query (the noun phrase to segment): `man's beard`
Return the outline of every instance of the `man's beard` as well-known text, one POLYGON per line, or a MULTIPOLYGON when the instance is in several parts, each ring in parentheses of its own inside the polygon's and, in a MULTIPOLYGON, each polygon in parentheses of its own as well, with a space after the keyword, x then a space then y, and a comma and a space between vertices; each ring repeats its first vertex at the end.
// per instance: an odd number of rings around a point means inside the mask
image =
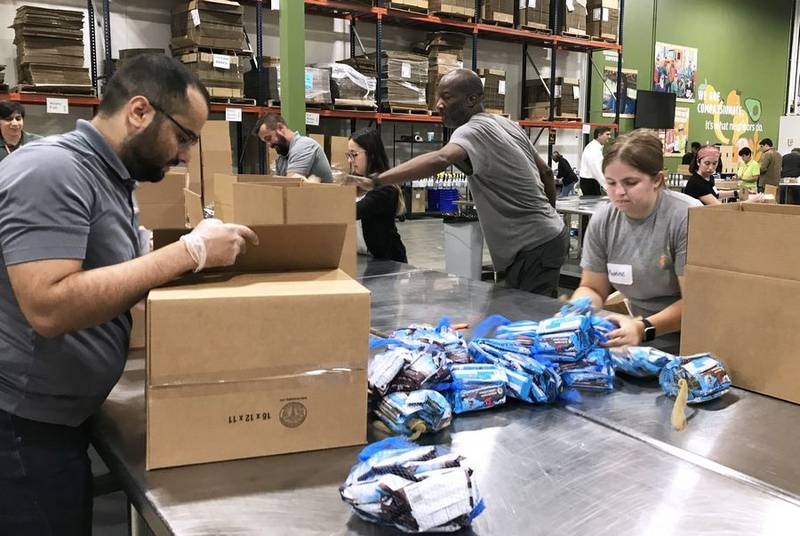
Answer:
POLYGON ((144 182, 159 182, 164 178, 167 167, 177 165, 181 162, 176 158, 166 161, 159 155, 160 145, 158 140, 161 120, 156 119, 142 132, 125 142, 121 150, 120 158, 133 179, 144 182))
POLYGON ((290 145, 286 139, 280 136, 274 148, 275 148, 276 152, 282 156, 287 156, 290 149, 290 145))
POLYGON ((443 123, 449 128, 457 128, 463 125, 469 121, 470 115, 465 105, 463 103, 446 108, 442 116, 443 123))

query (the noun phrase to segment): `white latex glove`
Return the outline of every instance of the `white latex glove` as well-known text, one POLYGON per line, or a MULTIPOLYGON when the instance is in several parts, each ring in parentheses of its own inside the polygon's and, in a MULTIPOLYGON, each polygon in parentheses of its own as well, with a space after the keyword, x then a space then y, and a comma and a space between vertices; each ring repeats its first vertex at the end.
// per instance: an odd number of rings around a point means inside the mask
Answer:
POLYGON ((205 219, 194 228, 192 232, 181 237, 190 255, 197 265, 195 272, 208 268, 232 265, 240 254, 246 252, 246 245, 248 241, 254 245, 258 245, 258 237, 252 230, 245 226, 236 224, 226 224, 217 219, 205 219))

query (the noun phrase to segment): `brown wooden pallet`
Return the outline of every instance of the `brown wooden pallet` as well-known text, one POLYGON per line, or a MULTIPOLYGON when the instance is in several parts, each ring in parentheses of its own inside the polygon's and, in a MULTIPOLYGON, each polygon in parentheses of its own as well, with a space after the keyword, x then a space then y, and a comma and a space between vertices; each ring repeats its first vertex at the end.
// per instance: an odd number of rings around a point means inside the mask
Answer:
POLYGON ((576 115, 559 115, 554 117, 555 122, 556 121, 569 122, 582 122, 582 118, 576 115))
POLYGON ((461 13, 457 13, 438 11, 432 11, 429 13, 433 16, 436 16, 442 18, 447 18, 456 19, 468 22, 472 22, 474 17, 466 15, 461 13))
POLYGON ((256 99, 237 97, 218 97, 212 96, 209 100, 213 103, 227 104, 247 106, 255 106, 256 102, 256 99))
POLYGON ((403 5, 397 6, 393 4, 389 4, 389 9, 399 11, 415 14, 421 14, 428 15, 428 9, 416 6, 407 5, 403 5))
POLYGON ((589 38, 588 34, 584 33, 577 33, 580 32, 579 30, 571 29, 571 31, 563 31, 562 34, 564 36, 571 37, 579 39, 584 39, 588 41, 590 39, 589 38))
POLYGON ((172 55, 175 57, 181 56, 186 54, 202 52, 238 56, 250 57, 253 53, 250 51, 246 51, 238 49, 230 49, 195 46, 191 46, 189 47, 184 47, 175 49, 171 48, 172 55))
POLYGON ((536 23, 527 23, 520 25, 520 29, 532 31, 548 35, 552 35, 552 30, 545 25, 540 25, 536 23))
POLYGON ((497 20, 489 19, 482 19, 481 22, 483 24, 496 26, 509 27, 513 27, 513 21, 511 22, 497 20))
POLYGON ((593 41, 609 43, 613 44, 617 44, 617 38, 605 37, 591 36, 591 40, 593 41))
POLYGON ((81 88, 76 87, 73 85, 66 85, 60 86, 56 85, 48 86, 19 85, 12 88, 12 92, 16 92, 29 95, 49 95, 56 94, 60 96, 71 97, 92 97, 96 95, 93 86, 87 86, 85 91, 81 88))
POLYGON ((433 114, 430 110, 422 108, 412 108, 400 106, 389 106, 390 113, 394 114, 417 115, 427 115, 429 116, 433 114))
POLYGON ((368 105, 368 104, 361 105, 345 104, 340 104, 336 103, 332 108, 336 110, 351 111, 376 111, 377 107, 375 104, 368 105))

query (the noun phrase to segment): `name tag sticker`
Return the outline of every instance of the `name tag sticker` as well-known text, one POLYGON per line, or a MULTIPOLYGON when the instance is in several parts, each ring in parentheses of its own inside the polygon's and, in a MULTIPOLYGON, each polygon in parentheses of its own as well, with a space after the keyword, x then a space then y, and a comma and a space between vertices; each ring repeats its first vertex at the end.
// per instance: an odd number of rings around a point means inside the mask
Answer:
POLYGON ((608 262, 607 267, 608 276, 610 283, 622 285, 633 285, 633 280, 632 265, 614 264, 608 262))

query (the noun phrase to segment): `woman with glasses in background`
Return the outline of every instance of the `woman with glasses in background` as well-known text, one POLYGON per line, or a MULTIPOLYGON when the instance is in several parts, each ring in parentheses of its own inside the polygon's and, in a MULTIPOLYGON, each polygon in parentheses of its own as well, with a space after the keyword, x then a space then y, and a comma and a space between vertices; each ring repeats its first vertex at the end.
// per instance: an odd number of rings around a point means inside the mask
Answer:
MULTIPOLYGON (((400 186, 395 185, 384 185, 364 193, 359 190, 357 199, 358 253, 369 254, 378 259, 407 262, 406 250, 396 226, 395 219, 405 213, 405 204, 400 186)), ((376 129, 362 129, 352 134, 348 141, 348 158, 352 174, 364 176, 385 171, 389 168, 387 155, 379 134, 376 129)))
POLYGON ((0 161, 1 161, 23 145, 31 141, 41 138, 41 136, 23 131, 25 113, 25 109, 23 105, 19 103, 10 101, 0 101, 0 136, 2 139, 2 147, 0 147, 0 161))

